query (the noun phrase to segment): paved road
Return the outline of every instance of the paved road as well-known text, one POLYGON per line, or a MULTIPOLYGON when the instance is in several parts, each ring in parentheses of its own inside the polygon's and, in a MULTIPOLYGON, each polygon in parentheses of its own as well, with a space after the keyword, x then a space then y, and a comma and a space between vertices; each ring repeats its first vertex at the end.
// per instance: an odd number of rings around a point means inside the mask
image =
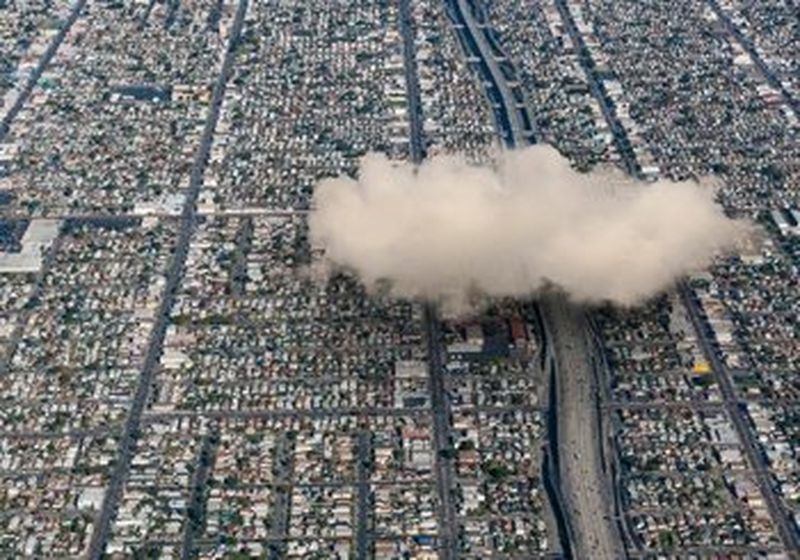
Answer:
POLYGON ((772 87, 780 92, 786 102, 800 118, 800 101, 796 98, 784 87, 776 73, 771 69, 759 55, 752 40, 744 34, 720 6, 717 0, 706 0, 708 4, 714 12, 723 23, 728 31, 733 37, 750 56, 753 61, 767 81, 772 87))
POLYGON ((711 364, 722 394, 730 418, 734 425, 749 463, 756 475, 756 480, 767 505, 783 545, 794 554, 800 553, 800 543, 797 532, 788 517, 774 489, 771 477, 768 473, 768 466, 764 456, 761 452, 738 400, 729 370, 720 358, 710 334, 702 311, 690 288, 683 283, 679 288, 683 300, 699 338, 704 354, 711 364))
POLYGON ((116 509, 128 471, 147 398, 159 361, 171 309, 188 252, 190 239, 197 218, 196 201, 202 185, 205 166, 207 162, 227 80, 231 73, 235 56, 234 49, 241 32, 247 7, 247 0, 240 0, 228 42, 228 49, 213 90, 211 104, 192 169, 175 254, 169 268, 162 299, 135 394, 120 442, 117 459, 108 486, 101 510, 95 524, 95 529, 90 543, 88 557, 93 560, 101 558, 110 531, 111 521, 116 509))
POLYGON ((233 265, 230 274, 229 282, 231 287, 231 292, 234 297, 240 297, 244 295, 246 287, 247 273, 247 256, 250 251, 253 237, 253 222, 251 218, 246 217, 242 219, 236 234, 234 255, 233 256, 233 265))
POLYGON ((0 142, 3 141, 8 131, 13 120, 21 110, 33 90, 33 89, 52 59, 73 24, 86 4, 86 0, 77 0, 74 5, 67 19, 46 49, 15 102, 6 113, 0 123, 0 142))
POLYGON ((557 397, 559 405, 558 424, 558 439, 561 488, 566 510, 571 522, 573 549, 577 559, 617 560, 626 556, 614 522, 609 487, 610 480, 605 475, 601 447, 601 436, 597 405, 597 394, 587 338, 588 327, 582 310, 569 303, 562 297, 546 297, 541 303, 542 315, 556 364, 557 378, 557 397))
POLYGON ((399 17, 400 31, 403 38, 404 62, 408 102, 410 133, 410 157, 413 162, 420 163, 424 157, 424 135, 422 123, 421 103, 417 68, 411 17, 410 0, 399 0, 399 17))
POLYGON ((357 559, 366 560, 371 557, 372 529, 369 522, 369 514, 371 509, 370 496, 370 468, 372 443, 370 430, 360 430, 358 436, 357 471, 358 495, 356 537, 356 543, 357 559))
MULTIPOLYGON (((27 305, 19 312, 13 331, 5 342, 6 349, 5 353, 0 352, 0 377, 6 375, 11 368, 14 355, 19 346, 19 342, 24 334, 25 327, 33 314, 35 307, 27 305)), ((54 260, 60 249, 63 239, 62 235, 63 229, 63 224, 59 235, 47 249, 42 258, 42 263, 40 269, 34 276, 34 287, 28 300, 30 302, 38 301, 41 297, 44 289, 44 280, 51 267, 54 260)))
POLYGON ((471 15, 458 0, 445 0, 448 15, 453 22, 453 28, 461 43, 467 63, 475 71, 476 76, 484 90, 486 99, 494 117, 496 131, 505 145, 514 145, 517 138, 522 138, 521 129, 511 121, 515 112, 508 93, 508 87, 504 80, 498 83, 492 70, 491 63, 496 67, 496 60, 490 57, 485 59, 480 47, 476 33, 476 25, 470 26, 467 22, 467 15, 471 15), (507 90, 504 95, 503 89, 507 90))
MULTIPOLYGON (((566 503, 557 505, 566 513, 567 541, 577 558, 608 559, 625 558, 625 552, 612 511, 614 500, 611 473, 607 472, 600 442, 601 438, 600 414, 593 367, 594 355, 587 342, 590 330, 582 311, 570 305, 562 298, 553 298, 543 302, 540 308, 556 366, 556 381, 555 402, 550 404, 557 408, 558 484, 561 490, 557 493, 566 503)), ((501 134, 509 148, 524 145, 526 140, 519 127, 513 126, 514 107, 509 96, 501 96, 501 110, 508 118, 497 119, 498 126, 508 126, 501 134)), ((594 80, 593 91, 607 111, 606 116, 612 129, 621 127, 610 108, 595 77, 591 74, 589 79, 594 80)), ((629 153, 626 161, 632 173, 637 168, 629 153)), ((498 89, 508 91, 501 72, 498 89)), ((453 0, 463 11, 466 1, 453 0)), ((578 33, 570 17, 565 23, 572 23, 572 33, 578 33)), ((473 34, 477 30, 470 26, 468 17, 466 27, 473 34)), ((624 130, 617 136, 624 138, 624 130)), ((625 149, 619 151, 625 156, 625 149)))
POLYGON ((587 78, 591 93, 597 99, 604 117, 613 135, 617 150, 623 159, 628 173, 633 176, 638 176, 638 164, 627 137, 627 133, 617 116, 615 111, 610 102, 600 81, 594 71, 590 54, 583 37, 576 25, 565 0, 554 0, 566 30, 579 50, 579 61, 587 78))
MULTIPOLYGON (((716 546, 686 547, 680 549, 681 558, 764 558, 771 554, 776 554, 771 558, 780 559, 785 558, 780 547, 772 546, 742 546, 733 545, 729 546, 716 546)), ((630 554, 631 559, 651 560, 654 558, 665 558, 663 549, 657 550, 648 550, 630 554)))
POLYGON ((269 558, 281 558, 285 556, 286 548, 282 541, 289 538, 289 526, 291 514, 291 495, 293 487, 292 483, 295 465, 294 456, 295 440, 287 433, 283 433, 275 446, 272 473, 274 484, 274 489, 269 518, 269 528, 276 541, 270 545, 269 558))
MULTIPOLYGON (((582 312, 561 298, 552 298, 544 301, 540 308, 556 366, 556 386, 554 406, 558 409, 557 436, 560 495, 565 502, 561 505, 566 514, 570 543, 576 558, 617 559, 625 557, 625 551, 613 517, 612 506, 614 499, 611 476, 606 470, 601 444, 600 414, 593 367, 593 352, 588 346, 589 326, 582 312)), ((512 125, 504 136, 509 139, 509 147, 523 145, 526 139, 512 125)), ((609 111, 606 100, 593 74, 595 94, 609 111)), ((615 125, 622 128, 610 111, 606 117, 613 131, 615 125)), ((504 97, 502 110, 509 114, 514 113, 508 99, 504 97)), ((626 160, 630 169, 635 170, 635 160, 626 160)), ((571 18, 566 23, 572 22, 572 32, 578 33, 571 18)))
POLYGON ((451 447, 450 424, 450 411, 443 370, 440 324, 437 310, 434 305, 427 305, 425 313, 426 330, 428 338, 430 381, 432 404, 435 449, 436 453, 435 462, 439 500, 439 526, 440 558, 445 559, 457 558, 457 527, 455 519, 455 510, 452 498, 452 491, 455 487, 455 477, 453 461, 442 456, 440 452, 451 447))
POLYGON ((210 471, 214 445, 217 435, 213 433, 209 433, 204 436, 197 459, 191 485, 191 493, 189 499, 188 513, 185 525, 181 547, 181 560, 188 560, 195 555, 195 542, 196 537, 204 526, 203 519, 205 507, 206 488, 210 471))
POLYGON ((590 338, 589 342, 594 354, 595 376, 595 385, 597 389, 597 400, 600 429, 603 439, 601 444, 602 458, 604 462, 605 491, 609 492, 609 500, 612 504, 613 513, 617 529, 622 543, 628 555, 634 541, 628 517, 623 513, 623 472, 619 463, 620 451, 614 436, 616 432, 618 420, 616 414, 608 412, 608 404, 612 401, 611 393, 612 369, 607 357, 601 330, 590 313, 586 317, 589 327, 590 338))
POLYGON ((721 410, 724 406, 723 401, 711 401, 698 399, 686 400, 677 400, 673 401, 657 399, 650 401, 645 400, 629 401, 609 401, 603 405, 603 408, 614 410, 665 410, 688 409, 699 411, 708 411, 712 412, 721 410))
MULTIPOLYGON (((352 407, 350 408, 335 408, 323 409, 317 408, 301 410, 297 409, 245 410, 226 410, 174 411, 170 412, 149 414, 148 418, 152 420, 158 419, 163 420, 174 418, 190 417, 201 415, 206 418, 213 419, 223 418, 240 419, 265 418, 323 418, 333 416, 344 416, 348 415, 357 416, 424 416, 430 412, 425 408, 386 408, 364 407, 352 407)), ((480 412, 490 414, 499 414, 513 412, 538 410, 534 407, 504 406, 461 407, 459 411, 475 413, 480 412)))
POLYGON ((513 95, 507 83, 490 46, 487 42, 485 35, 475 19, 471 4, 466 0, 454 0, 452 3, 471 38, 479 51, 479 55, 488 70, 500 96, 510 124, 512 137, 520 139, 525 137, 525 127, 517 110, 513 110, 516 106, 513 95))
POLYGON ((489 49, 500 68, 504 79, 503 83, 511 93, 515 108, 517 113, 515 117, 521 130, 521 135, 517 137, 517 143, 522 142, 523 135, 527 143, 536 144, 542 136, 530 107, 530 101, 526 92, 522 87, 518 79, 518 74, 513 62, 504 50, 496 30, 492 27, 486 5, 479 0, 467 0, 470 10, 471 17, 477 25, 482 41, 488 44, 489 49))
POLYGON ((145 9, 144 13, 143 13, 139 23, 139 29, 142 30, 147 26, 148 20, 156 3, 156 0, 148 0, 148 4, 145 9))
MULTIPOLYGON (((52 219, 83 221, 90 223, 98 223, 131 220, 140 220, 145 217, 169 219, 179 218, 183 213, 163 212, 152 212, 145 214, 123 213, 114 214, 80 213, 60 213, 44 214, 41 218, 52 219)), ((296 216, 300 217, 308 215, 311 211, 300 209, 218 209, 214 211, 197 211, 196 216, 216 216, 233 218, 238 217, 255 217, 292 218, 296 216)), ((4 219, 13 220, 30 219, 30 215, 22 212, 10 212, 4 214, 4 219)))
MULTIPOLYGON (((429 372, 434 434, 436 482, 438 496, 439 546, 439 557, 446 560, 457 557, 457 529, 452 493, 455 482, 455 476, 452 460, 442 457, 439 451, 450 448, 450 412, 443 370, 440 325, 437 307, 430 303, 425 309, 424 325, 429 357, 429 372)), ((418 79, 416 68, 414 42, 411 26, 409 0, 400 0, 400 29, 404 42, 405 69, 409 104, 410 134, 410 158, 415 163, 420 163, 424 157, 424 137, 418 79)))

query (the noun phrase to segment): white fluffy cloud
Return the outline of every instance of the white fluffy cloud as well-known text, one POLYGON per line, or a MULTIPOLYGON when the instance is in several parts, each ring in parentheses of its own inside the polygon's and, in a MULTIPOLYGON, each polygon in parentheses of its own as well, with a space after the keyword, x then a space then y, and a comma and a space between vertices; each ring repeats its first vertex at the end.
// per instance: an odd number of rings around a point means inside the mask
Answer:
POLYGON ((553 149, 544 145, 501 154, 495 166, 475 166, 455 156, 437 156, 419 165, 392 162, 381 155, 368 155, 362 162, 358 178, 341 177, 322 181, 315 190, 310 224, 312 243, 323 248, 329 262, 355 271, 368 286, 387 279, 397 295, 438 299, 452 306, 461 306, 475 290, 493 296, 527 296, 552 283, 577 300, 634 304, 669 286, 678 276, 705 266, 714 255, 728 248, 747 228, 725 217, 707 185, 665 182, 637 184, 616 171, 604 170, 585 174, 577 172, 553 149))

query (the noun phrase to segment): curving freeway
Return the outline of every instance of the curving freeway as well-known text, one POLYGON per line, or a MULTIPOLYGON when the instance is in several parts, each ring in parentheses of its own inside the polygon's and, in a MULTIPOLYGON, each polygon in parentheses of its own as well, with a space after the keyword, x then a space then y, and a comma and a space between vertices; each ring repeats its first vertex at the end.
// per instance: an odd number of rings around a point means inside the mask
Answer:
MULTIPOLYGON (((540 301, 539 310, 543 325, 545 345, 545 370, 553 373, 549 407, 558 411, 553 420, 548 454, 554 488, 549 493, 554 511, 563 513, 564 519, 560 525, 562 548, 568 557, 616 560, 627 556, 613 510, 615 501, 610 471, 606 467, 603 452, 604 431, 601 423, 598 388, 594 369, 602 360, 596 356, 597 346, 590 343, 590 327, 583 309, 571 303, 562 295, 550 294, 540 301)), ((524 132, 503 73, 497 69, 496 59, 481 28, 474 19, 476 10, 465 0, 451 0, 447 3, 455 14, 454 22, 467 56, 480 56, 478 69, 490 75, 483 81, 486 93, 499 115, 496 121, 507 147, 512 148, 534 141, 535 137, 524 132)))
POLYGON ((489 34, 487 26, 476 19, 476 12, 481 12, 472 1, 464 0, 445 0, 445 5, 455 32, 461 44, 469 64, 477 73, 493 111, 498 132, 506 145, 535 142, 536 138, 533 121, 530 117, 524 96, 518 84, 509 83, 514 74, 513 67, 489 34))

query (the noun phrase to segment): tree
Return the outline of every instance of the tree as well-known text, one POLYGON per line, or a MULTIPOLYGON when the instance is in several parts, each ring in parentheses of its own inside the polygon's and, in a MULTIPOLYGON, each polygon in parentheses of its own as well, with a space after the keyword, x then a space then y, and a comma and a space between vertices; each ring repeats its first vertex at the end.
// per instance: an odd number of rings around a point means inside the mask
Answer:
POLYGON ((439 456, 444 459, 446 460, 450 460, 454 459, 455 455, 455 451, 453 448, 449 447, 439 451, 439 456))
POLYGON ((491 479, 500 480, 510 475, 511 473, 510 469, 504 464, 497 460, 490 460, 483 464, 483 470, 491 479))

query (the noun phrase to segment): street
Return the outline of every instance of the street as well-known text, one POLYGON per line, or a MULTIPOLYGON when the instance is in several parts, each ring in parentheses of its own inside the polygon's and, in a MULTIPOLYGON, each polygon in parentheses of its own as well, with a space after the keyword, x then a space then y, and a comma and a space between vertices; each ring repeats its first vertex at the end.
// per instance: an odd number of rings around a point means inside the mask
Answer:
POLYGON ((613 520, 612 501, 608 491, 611 481, 605 476, 601 451, 601 435, 596 403, 597 395, 586 336, 588 329, 582 310, 566 301, 562 296, 544 298, 541 304, 542 313, 556 368, 556 391, 559 408, 558 417, 558 439, 561 488, 567 514, 571 522, 573 546, 576 558, 616 559, 624 557, 624 550, 613 520))

